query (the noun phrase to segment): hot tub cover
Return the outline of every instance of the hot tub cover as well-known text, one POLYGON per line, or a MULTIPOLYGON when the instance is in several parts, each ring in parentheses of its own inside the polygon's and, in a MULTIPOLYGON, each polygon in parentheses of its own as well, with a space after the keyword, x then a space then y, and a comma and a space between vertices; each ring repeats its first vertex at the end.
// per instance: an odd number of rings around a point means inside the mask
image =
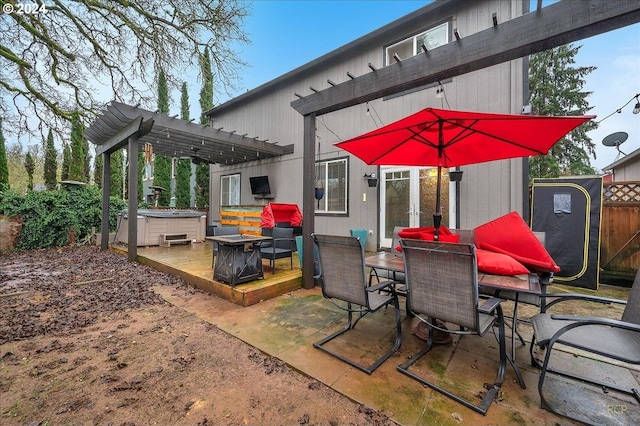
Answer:
POLYGON ((295 227, 302 226, 303 217, 297 204, 274 203, 270 203, 264 207, 261 216, 261 227, 266 228, 273 228, 277 222, 289 222, 291 227, 295 227))

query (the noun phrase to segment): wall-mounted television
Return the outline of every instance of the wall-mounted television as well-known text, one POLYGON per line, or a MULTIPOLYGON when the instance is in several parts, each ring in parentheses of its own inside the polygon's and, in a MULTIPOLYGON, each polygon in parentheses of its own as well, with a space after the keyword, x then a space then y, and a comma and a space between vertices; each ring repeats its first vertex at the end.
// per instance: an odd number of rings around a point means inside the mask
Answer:
POLYGON ((254 177, 249 178, 250 181, 251 191, 253 195, 260 195, 265 196, 271 194, 271 190, 270 188, 268 176, 258 176, 254 177))

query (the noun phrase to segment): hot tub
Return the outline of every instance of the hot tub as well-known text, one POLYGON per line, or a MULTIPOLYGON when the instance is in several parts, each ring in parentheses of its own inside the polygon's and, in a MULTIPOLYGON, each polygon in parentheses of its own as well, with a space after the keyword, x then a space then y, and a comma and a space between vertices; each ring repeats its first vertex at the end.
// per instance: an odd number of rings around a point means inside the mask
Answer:
MULTIPOLYGON (((207 218, 206 213, 192 210, 174 210, 138 210, 137 219, 137 246, 156 246, 160 244, 161 235, 166 234, 186 234, 188 239, 190 239, 194 242, 204 242, 206 234, 206 222, 207 218)), ((119 215, 118 220, 118 226, 115 238, 116 242, 128 244, 128 235, 129 219, 127 210, 123 210, 119 215)))

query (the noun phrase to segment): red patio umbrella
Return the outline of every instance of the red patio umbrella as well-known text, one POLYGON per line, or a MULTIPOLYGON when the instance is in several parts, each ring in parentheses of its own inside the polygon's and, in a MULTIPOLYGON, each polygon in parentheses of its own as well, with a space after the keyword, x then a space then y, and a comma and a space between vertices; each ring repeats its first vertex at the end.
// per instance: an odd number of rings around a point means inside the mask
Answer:
POLYGON ((546 154, 555 143, 579 125, 596 116, 542 116, 499 114, 426 108, 418 112, 388 125, 349 140, 335 144, 371 165, 424 166, 437 166, 436 210, 434 214, 434 224, 436 231, 436 239, 441 217, 440 194, 442 167, 454 167, 498 160, 546 154))

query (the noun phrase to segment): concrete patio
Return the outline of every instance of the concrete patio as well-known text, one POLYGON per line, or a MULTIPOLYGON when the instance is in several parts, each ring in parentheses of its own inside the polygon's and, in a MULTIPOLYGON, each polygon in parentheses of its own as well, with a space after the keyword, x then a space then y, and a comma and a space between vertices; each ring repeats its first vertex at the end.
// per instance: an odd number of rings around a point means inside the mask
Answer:
MULTIPOLYGON (((395 368, 425 343, 411 333, 418 320, 407 317, 403 309, 403 341, 400 350, 370 376, 313 347, 313 343, 344 325, 345 314, 322 297, 320 288, 309 289, 298 289, 246 307, 226 301, 223 310, 211 308, 213 294, 197 293, 186 300, 162 288, 156 290, 166 300, 264 352, 285 362, 293 368, 327 385, 358 403, 384 412, 401 425, 458 425, 462 424, 533 425, 567 425, 575 423, 541 408, 537 387, 539 371, 530 365, 529 344, 532 328, 524 322, 519 327, 528 345, 516 344, 516 362, 528 387, 522 390, 516 381, 513 369, 508 365, 505 383, 499 397, 490 407, 485 417, 399 373, 395 368)), ((436 347, 416 365, 417 371, 471 400, 477 400, 479 393, 484 391, 483 384, 493 382, 497 369, 497 341, 492 333, 480 338, 475 336, 455 337, 452 344, 436 347)), ((547 396, 552 391, 567 402, 563 404, 596 424, 640 424, 640 409, 635 401, 614 392, 603 393, 601 389, 592 389, 580 382, 556 378, 548 381, 547 396)), ((373 359, 391 345, 394 337, 394 313, 390 308, 363 318, 354 330, 332 342, 333 348, 365 362, 373 359)), ((587 369, 603 379, 640 387, 640 370, 625 366, 619 367, 570 353, 558 357, 565 368, 587 369)), ((601 286, 596 294, 626 299, 628 288, 601 286)), ((621 308, 609 306, 596 311, 590 310, 594 315, 620 318, 621 308)), ((536 308, 520 304, 519 317, 525 319, 536 313, 536 308)), ((576 288, 553 285, 551 292, 576 292, 576 288)), ((506 315, 513 311, 512 302, 504 302, 506 315)), ((176 252, 182 249, 177 246, 170 249, 176 252)))

